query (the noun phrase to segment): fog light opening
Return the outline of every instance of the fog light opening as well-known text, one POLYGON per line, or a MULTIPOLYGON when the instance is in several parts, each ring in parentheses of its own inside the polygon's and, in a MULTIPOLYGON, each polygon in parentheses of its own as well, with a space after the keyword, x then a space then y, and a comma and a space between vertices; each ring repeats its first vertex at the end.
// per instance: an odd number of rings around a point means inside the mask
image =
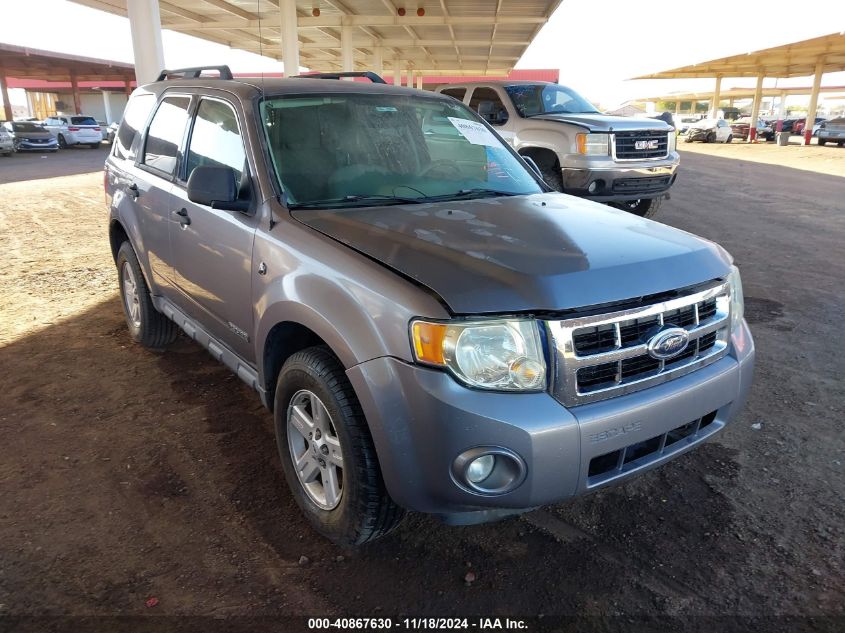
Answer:
POLYGON ((515 453, 502 447, 488 446, 469 449, 460 454, 453 463, 452 474, 454 482, 464 489, 474 493, 488 496, 505 494, 515 489, 524 481, 526 474, 525 462, 515 453))
POLYGON ((597 185, 596 181, 594 181, 589 184, 588 188, 588 192, 590 193, 594 193, 597 189, 597 185))

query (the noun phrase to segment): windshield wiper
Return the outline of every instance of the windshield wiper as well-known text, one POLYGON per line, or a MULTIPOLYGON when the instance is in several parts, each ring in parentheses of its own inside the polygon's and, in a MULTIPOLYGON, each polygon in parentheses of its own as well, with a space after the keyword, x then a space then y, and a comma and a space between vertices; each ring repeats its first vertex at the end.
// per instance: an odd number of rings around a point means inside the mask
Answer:
POLYGON ((321 208, 331 207, 337 205, 345 205, 349 203, 368 202, 374 201, 385 204, 416 204, 429 199, 426 197, 407 197, 384 194, 352 194, 337 198, 311 201, 289 205, 290 209, 321 208))
POLYGON ((523 193, 520 193, 482 188, 471 188, 469 189, 463 189, 451 194, 447 194, 440 196, 433 197, 433 199, 440 200, 448 200, 461 198, 478 197, 506 197, 522 195, 527 195, 523 193))

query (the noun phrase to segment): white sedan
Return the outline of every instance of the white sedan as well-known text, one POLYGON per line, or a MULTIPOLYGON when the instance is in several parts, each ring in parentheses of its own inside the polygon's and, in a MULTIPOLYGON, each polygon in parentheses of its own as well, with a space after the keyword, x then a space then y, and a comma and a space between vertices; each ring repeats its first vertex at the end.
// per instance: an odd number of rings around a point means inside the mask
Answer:
POLYGON ((690 127, 687 134, 686 142, 700 141, 707 142, 715 142, 730 143, 733 139, 733 134, 731 126, 723 119, 714 119, 704 119, 690 127))

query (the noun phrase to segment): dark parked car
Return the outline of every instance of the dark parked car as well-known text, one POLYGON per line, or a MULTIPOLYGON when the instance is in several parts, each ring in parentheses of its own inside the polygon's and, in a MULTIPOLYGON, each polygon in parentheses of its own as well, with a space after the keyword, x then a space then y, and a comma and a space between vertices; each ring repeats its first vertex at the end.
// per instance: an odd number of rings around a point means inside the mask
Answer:
MULTIPOLYGON (((739 414, 751 386, 755 344, 744 319, 740 273, 724 248, 686 232, 605 205, 552 190, 484 118, 453 97, 390 85, 308 78, 236 80, 224 66, 220 78, 175 77, 175 70, 133 92, 104 168, 108 230, 128 332, 138 344, 161 350, 174 341, 180 327, 255 390, 273 415, 278 453, 293 498, 316 529, 336 542, 353 546, 379 537, 398 525, 406 509, 434 514, 455 525, 489 521, 567 499, 636 477, 694 448, 724 429, 739 414)), ((232 429, 252 421, 232 415, 232 429)))
POLYGON ((14 138, 14 146, 17 151, 44 151, 55 152, 58 148, 58 143, 51 133, 35 123, 18 121, 4 123, 4 125, 14 138))

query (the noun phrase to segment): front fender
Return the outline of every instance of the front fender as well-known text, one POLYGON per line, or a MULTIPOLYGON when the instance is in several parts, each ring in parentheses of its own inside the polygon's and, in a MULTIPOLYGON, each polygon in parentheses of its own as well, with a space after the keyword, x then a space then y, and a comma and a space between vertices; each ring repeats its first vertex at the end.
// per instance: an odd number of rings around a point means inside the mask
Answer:
POLYGON ((559 162, 563 165, 567 154, 576 152, 574 135, 568 134, 564 126, 557 124, 553 126, 532 125, 518 131, 515 137, 514 147, 518 151, 529 148, 541 148, 553 151, 558 157, 559 162))

